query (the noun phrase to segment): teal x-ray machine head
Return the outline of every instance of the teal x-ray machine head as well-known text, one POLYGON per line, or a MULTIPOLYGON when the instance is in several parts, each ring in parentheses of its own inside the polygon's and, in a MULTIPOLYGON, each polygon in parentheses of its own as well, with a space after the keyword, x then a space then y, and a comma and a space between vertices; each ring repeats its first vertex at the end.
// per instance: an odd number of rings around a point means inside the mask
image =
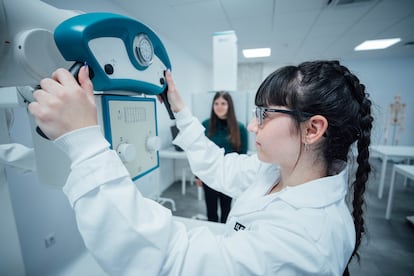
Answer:
POLYGON ((154 98, 133 96, 134 94, 143 95, 156 95, 165 93, 167 83, 164 79, 164 71, 171 66, 167 53, 162 43, 155 33, 142 23, 124 16, 108 13, 89 13, 73 17, 61 23, 54 31, 54 38, 57 46, 65 60, 75 62, 73 72, 76 76, 78 71, 76 64, 80 68, 85 62, 89 66, 95 90, 106 92, 96 99, 102 108, 99 112, 105 135, 112 147, 118 153, 134 180, 159 166, 158 150, 160 144, 157 131, 157 118, 155 106, 156 102, 154 98))

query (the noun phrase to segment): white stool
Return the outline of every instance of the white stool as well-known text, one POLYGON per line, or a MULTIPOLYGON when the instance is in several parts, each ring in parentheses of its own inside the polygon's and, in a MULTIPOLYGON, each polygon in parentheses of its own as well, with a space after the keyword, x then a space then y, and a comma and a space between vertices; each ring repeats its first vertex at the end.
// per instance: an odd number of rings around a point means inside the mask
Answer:
POLYGON ((176 211, 176 207, 175 202, 173 199, 162 197, 157 197, 155 200, 162 205, 163 205, 168 202, 169 203, 171 204, 172 211, 176 211))

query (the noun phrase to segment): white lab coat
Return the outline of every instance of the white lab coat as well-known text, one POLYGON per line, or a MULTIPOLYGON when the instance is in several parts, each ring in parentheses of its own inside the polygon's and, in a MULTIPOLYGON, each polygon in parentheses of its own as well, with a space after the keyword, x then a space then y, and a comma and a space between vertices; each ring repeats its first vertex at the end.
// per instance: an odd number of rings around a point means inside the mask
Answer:
POLYGON ((352 253, 355 242, 355 232, 352 219, 345 202, 347 187, 347 169, 336 175, 266 195, 279 173, 277 166, 260 162, 256 156, 229 154, 225 156, 223 151, 205 137, 203 127, 191 114, 187 108, 176 115, 180 135, 173 141, 185 150, 194 173, 215 189, 222 190, 237 199, 229 216, 223 235, 215 235, 205 226, 188 231, 182 223, 173 220, 170 210, 149 199, 144 198, 137 189, 115 152, 108 149, 108 144, 103 138, 98 127, 85 128, 68 134, 56 140, 56 144, 69 155, 72 161, 72 171, 63 189, 75 211, 78 226, 87 247, 105 271, 111 275, 181 275, 185 276, 236 275, 341 275, 352 253))

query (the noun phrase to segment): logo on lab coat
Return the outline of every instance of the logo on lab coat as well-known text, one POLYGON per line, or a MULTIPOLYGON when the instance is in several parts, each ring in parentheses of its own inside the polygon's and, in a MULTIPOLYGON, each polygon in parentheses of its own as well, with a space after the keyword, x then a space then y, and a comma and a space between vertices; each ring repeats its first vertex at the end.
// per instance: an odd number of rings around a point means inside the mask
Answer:
POLYGON ((245 226, 237 222, 236 223, 234 227, 235 232, 236 231, 243 230, 246 228, 245 226))

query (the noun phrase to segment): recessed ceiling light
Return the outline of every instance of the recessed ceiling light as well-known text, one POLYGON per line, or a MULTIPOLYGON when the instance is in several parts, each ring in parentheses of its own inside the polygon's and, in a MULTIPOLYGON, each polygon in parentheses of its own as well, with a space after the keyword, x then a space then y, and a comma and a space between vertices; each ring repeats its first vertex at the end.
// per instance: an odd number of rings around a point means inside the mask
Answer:
POLYGON ((245 58, 252 58, 263 57, 267 57, 271 55, 271 49, 269 48, 257 48, 255 49, 246 49, 242 50, 243 54, 245 58))
POLYGON ((384 49, 389 47, 401 41, 401 39, 399 38, 392 38, 390 39, 368 40, 365 41, 354 48, 355 51, 369 50, 384 49))

